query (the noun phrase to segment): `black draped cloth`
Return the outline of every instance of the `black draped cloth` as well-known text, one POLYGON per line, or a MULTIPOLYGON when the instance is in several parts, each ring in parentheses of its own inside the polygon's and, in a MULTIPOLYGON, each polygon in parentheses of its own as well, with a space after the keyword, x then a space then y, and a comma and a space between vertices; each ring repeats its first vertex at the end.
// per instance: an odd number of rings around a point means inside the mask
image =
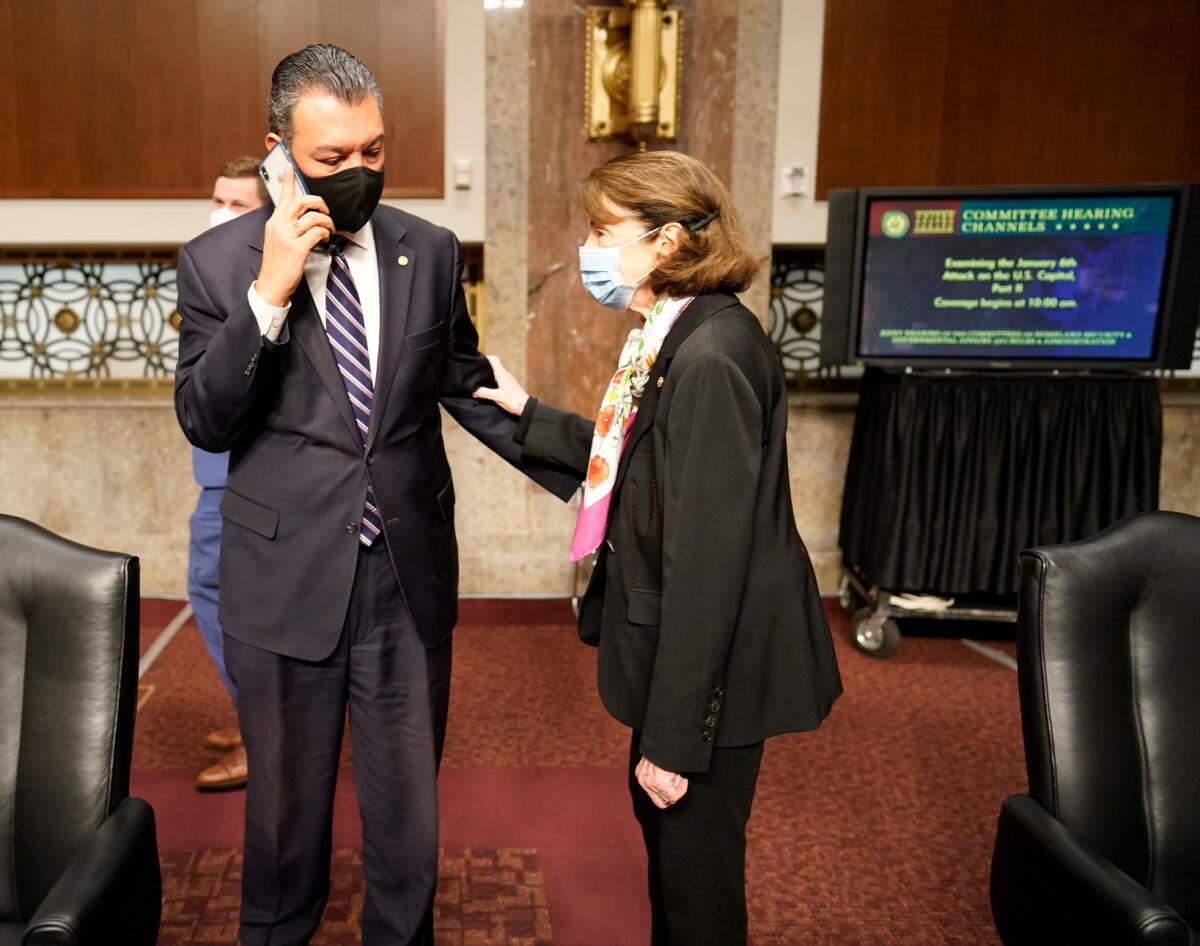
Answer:
POLYGON ((1161 407, 1156 380, 1144 376, 908 375, 872 369, 864 376, 849 461, 841 517, 840 540, 844 561, 877 586, 890 591, 959 595, 1013 595, 1017 590, 1017 554, 1027 547, 1070 541, 1092 535, 1125 516, 1157 508, 1162 434, 1161 407))

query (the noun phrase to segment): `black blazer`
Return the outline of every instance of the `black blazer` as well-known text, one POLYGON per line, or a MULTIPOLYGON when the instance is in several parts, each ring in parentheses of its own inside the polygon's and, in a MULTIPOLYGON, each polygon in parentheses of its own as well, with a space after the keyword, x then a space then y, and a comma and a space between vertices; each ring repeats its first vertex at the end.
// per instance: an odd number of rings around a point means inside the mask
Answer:
POLYGON ((456 622, 458 565, 453 519, 454 490, 442 440, 439 404, 480 441, 565 499, 577 489, 579 480, 522 457, 512 438, 517 422, 495 405, 471 398, 474 389, 495 384, 489 364, 478 352, 461 285, 462 259, 454 234, 407 213, 381 205, 372 217, 379 267, 381 324, 372 419, 365 452, 329 342, 303 278, 294 295, 284 333, 276 344, 264 339, 246 298, 260 267, 263 232, 269 206, 206 232, 180 250, 178 268, 180 347, 175 389, 176 413, 189 442, 212 452, 231 451, 228 488, 222 504, 219 619, 224 630, 245 643, 296 658, 319 661, 332 652, 341 634, 359 551, 358 528, 369 481, 384 519, 388 550, 417 629, 431 646, 449 634, 456 622))
MULTIPOLYGON (((641 752, 662 768, 683 772, 707 772, 712 747, 747 745, 779 733, 817 728, 842 689, 833 646, 810 561, 796 529, 790 495, 786 453, 787 395, 782 372, 759 322, 731 294, 697 296, 668 334, 652 372, 618 468, 605 542, 581 606, 579 629, 583 641, 599 646, 598 679, 601 698, 612 716, 641 733, 641 752)), ((594 422, 530 399, 516 434, 526 458, 553 461, 585 476, 594 422)))

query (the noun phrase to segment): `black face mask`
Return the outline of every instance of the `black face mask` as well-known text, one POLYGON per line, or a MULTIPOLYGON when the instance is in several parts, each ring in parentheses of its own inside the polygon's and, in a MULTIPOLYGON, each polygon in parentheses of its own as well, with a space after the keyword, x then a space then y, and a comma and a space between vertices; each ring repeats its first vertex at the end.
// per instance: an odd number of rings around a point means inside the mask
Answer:
POLYGON ((335 227, 339 232, 354 233, 361 229, 369 220, 381 198, 384 180, 384 171, 376 171, 360 165, 323 177, 305 177, 309 192, 325 200, 335 227))

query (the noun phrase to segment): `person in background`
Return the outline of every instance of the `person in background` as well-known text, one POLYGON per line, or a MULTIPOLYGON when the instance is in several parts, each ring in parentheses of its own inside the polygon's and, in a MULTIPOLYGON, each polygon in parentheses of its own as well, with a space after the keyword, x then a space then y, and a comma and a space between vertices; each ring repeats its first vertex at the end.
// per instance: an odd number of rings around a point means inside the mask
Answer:
POLYGON ((797 532, 789 486, 786 442, 788 399, 782 371, 758 319, 733 295, 748 288, 758 269, 725 186, 704 164, 678 152, 624 154, 591 171, 579 197, 590 230, 579 255, 584 288, 614 317, 638 316, 594 421, 537 401, 493 358, 497 387, 474 392, 520 418, 515 436, 524 458, 561 464, 585 484, 572 548, 572 560, 599 553, 579 614, 579 634, 586 644, 598 645, 598 686, 604 707, 631 730, 629 785, 647 851, 652 946, 746 946, 747 917, 744 882, 746 830, 766 738, 818 727, 843 689, 810 558, 797 532))
MULTIPOLYGON (((191 519, 188 564, 188 595, 202 638, 231 700, 236 704, 236 688, 225 667, 222 634, 218 619, 218 565, 222 517, 219 508, 227 484, 228 452, 215 454, 193 447, 193 469, 195 482, 202 488, 191 519)), ((211 229, 263 205, 268 197, 258 174, 258 159, 242 156, 221 167, 213 188, 209 221, 211 229)), ((212 731, 206 738, 206 745, 225 753, 220 759, 200 772, 195 783, 200 791, 219 791, 243 788, 247 780, 247 760, 239 728, 212 731)))
POLYGON ((211 202, 209 224, 211 228, 234 219, 265 204, 268 198, 265 187, 259 176, 257 157, 247 156, 232 160, 222 167, 214 184, 211 202))

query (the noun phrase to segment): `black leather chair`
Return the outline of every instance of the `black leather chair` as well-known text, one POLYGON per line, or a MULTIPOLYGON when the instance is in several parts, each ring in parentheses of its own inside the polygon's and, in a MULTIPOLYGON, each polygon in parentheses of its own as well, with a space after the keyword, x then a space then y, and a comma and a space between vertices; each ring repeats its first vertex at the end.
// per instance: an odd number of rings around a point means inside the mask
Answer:
POLYGON ((0 946, 23 944, 95 944, 99 946, 148 946, 157 940, 161 909, 161 881, 153 813, 146 802, 128 796, 137 685, 139 609, 139 561, 131 556, 95 550, 67 541, 25 520, 0 515, 0 946))
POLYGON ((991 871, 991 906, 996 925, 1005 946, 1090 944, 1192 944, 1200 927, 1200 518, 1158 511, 1131 517, 1088 540, 1024 552, 1021 557, 1018 635, 1020 701, 1030 794, 1010 797, 1002 806, 991 871))

